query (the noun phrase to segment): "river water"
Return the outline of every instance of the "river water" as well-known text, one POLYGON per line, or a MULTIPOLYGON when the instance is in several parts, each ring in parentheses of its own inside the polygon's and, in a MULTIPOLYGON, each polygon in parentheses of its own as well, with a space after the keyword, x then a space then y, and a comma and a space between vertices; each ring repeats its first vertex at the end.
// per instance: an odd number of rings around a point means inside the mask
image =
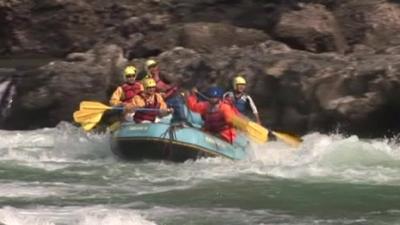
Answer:
POLYGON ((267 225, 350 224, 400 224, 400 145, 392 140, 359 140, 356 136, 344 137, 338 134, 328 135, 313 133, 303 137, 304 142, 299 149, 293 149, 280 142, 273 142, 263 145, 255 145, 248 149, 250 158, 242 161, 233 161, 221 158, 211 158, 177 164, 176 163, 143 161, 139 162, 122 162, 114 158, 109 148, 109 134, 87 134, 68 123, 61 123, 57 127, 28 131, 0 131, 0 224, 15 225, 62 225, 66 224, 91 225, 178 225, 241 225, 250 224, 267 225))

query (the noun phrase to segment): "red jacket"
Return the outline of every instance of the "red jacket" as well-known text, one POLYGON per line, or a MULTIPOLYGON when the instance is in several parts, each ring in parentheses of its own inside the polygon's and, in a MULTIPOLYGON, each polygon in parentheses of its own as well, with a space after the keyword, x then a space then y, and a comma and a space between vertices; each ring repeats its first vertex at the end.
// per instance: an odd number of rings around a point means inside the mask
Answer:
POLYGON ((157 92, 159 92, 163 93, 163 98, 167 100, 170 96, 171 97, 177 92, 178 88, 177 86, 168 84, 161 80, 161 79, 157 79, 159 80, 156 80, 156 86, 157 92))
POLYGON ((233 126, 231 122, 233 117, 236 116, 236 113, 232 107, 224 101, 220 101, 216 106, 215 110, 218 110, 218 112, 212 110, 210 104, 207 102, 198 102, 196 95, 190 95, 187 100, 187 104, 189 109, 195 112, 200 113, 203 118, 205 122, 203 127, 207 131, 213 133, 218 134, 224 139, 232 144, 236 137, 236 130, 233 126))

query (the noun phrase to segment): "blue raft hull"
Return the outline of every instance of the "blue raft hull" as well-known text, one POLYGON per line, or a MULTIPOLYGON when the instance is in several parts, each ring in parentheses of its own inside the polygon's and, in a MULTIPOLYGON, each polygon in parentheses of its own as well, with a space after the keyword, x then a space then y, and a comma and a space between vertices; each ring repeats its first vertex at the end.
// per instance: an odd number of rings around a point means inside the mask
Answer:
POLYGON ((237 143, 230 144, 197 128, 179 125, 172 125, 168 123, 149 123, 137 124, 129 122, 124 122, 112 135, 112 151, 123 160, 141 160, 145 159, 156 160, 165 160, 178 162, 182 162, 191 159, 195 160, 201 157, 213 157, 218 156, 238 160, 246 158, 246 147, 248 143, 247 139, 243 136, 239 135, 237 139, 237 143))

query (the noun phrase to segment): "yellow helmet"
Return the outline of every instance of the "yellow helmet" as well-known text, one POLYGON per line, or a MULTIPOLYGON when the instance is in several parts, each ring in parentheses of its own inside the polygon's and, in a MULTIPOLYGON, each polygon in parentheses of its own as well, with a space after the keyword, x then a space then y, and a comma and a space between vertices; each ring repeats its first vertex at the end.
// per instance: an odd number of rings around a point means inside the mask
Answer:
POLYGON ((242 85, 246 85, 247 82, 246 82, 245 78, 240 75, 238 76, 236 76, 233 80, 233 88, 236 89, 236 86, 241 84, 242 85))
POLYGON ((135 76, 136 74, 136 67, 132 66, 127 66, 124 70, 124 75, 127 76, 135 76))
POLYGON ((152 66, 154 66, 158 64, 155 60, 151 59, 150 59, 148 60, 147 60, 145 64, 146 66, 146 68, 148 68, 152 66))
POLYGON ((154 79, 150 78, 147 78, 142 81, 143 86, 146 90, 146 88, 156 87, 156 81, 154 79))

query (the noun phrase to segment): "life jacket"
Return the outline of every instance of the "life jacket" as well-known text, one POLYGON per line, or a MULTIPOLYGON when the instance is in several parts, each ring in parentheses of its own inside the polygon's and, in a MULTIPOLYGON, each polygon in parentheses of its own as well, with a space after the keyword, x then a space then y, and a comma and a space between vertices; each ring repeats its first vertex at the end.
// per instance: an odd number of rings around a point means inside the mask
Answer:
POLYGON ((204 125, 204 129, 211 132, 216 133, 226 129, 230 127, 226 121, 223 113, 220 109, 220 105, 216 106, 217 107, 212 107, 209 105, 207 110, 207 114, 203 115, 204 125))
POLYGON ((178 87, 174 85, 168 84, 158 77, 158 79, 153 78, 153 76, 149 74, 147 74, 144 79, 147 78, 151 78, 155 79, 156 83, 156 91, 164 94, 163 96, 165 100, 167 100, 172 97, 176 95, 178 90, 178 87))
MULTIPOLYGON (((153 122, 155 121, 156 117, 159 113, 159 112, 155 110, 155 111, 136 111, 133 118, 136 123, 139 123, 145 120, 153 122)), ((157 97, 156 95, 152 96, 154 97, 154 101, 152 104, 148 104, 142 95, 139 96, 146 102, 146 105, 142 108, 158 109, 160 108, 160 104, 157 99, 157 97)))
POLYGON ((121 87, 123 91, 122 101, 125 103, 130 102, 132 98, 136 95, 138 95, 141 91, 141 84, 138 82, 134 82, 133 84, 125 83, 124 83, 121 87))
POLYGON ((251 111, 249 104, 248 99, 246 94, 242 94, 241 96, 237 98, 235 94, 233 92, 229 92, 226 99, 232 102, 230 103, 241 113, 245 115, 247 115, 252 112, 251 111))
POLYGON ((163 93, 164 95, 164 99, 167 100, 172 97, 177 93, 178 87, 170 84, 165 83, 165 82, 160 79, 156 81, 156 88, 157 92, 163 93))

